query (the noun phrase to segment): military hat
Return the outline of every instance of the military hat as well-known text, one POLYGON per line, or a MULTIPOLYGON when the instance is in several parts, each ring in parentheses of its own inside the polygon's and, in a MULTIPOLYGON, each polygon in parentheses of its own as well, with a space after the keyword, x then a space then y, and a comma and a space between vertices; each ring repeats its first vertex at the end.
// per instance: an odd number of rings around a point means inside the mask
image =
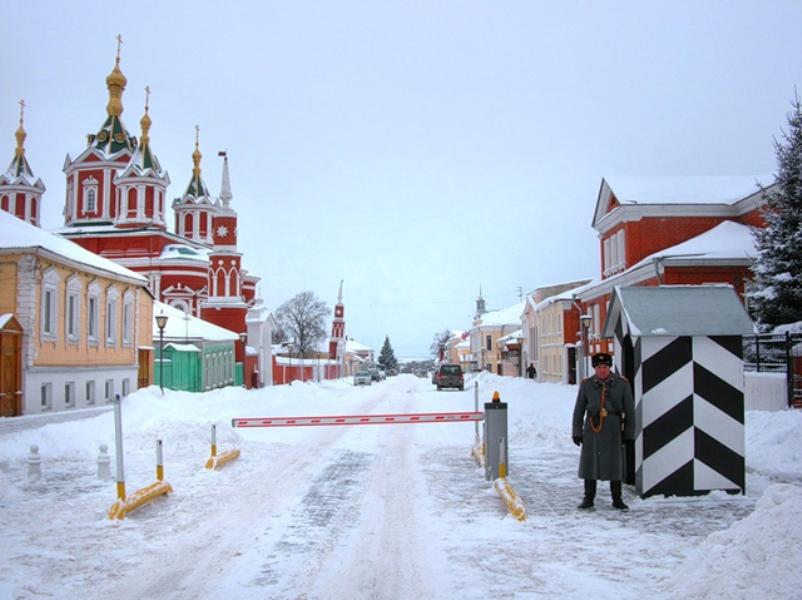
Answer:
POLYGON ((594 368, 600 365, 606 365, 612 367, 613 363, 612 356, 608 353, 603 352, 599 352, 592 356, 592 365, 594 368))

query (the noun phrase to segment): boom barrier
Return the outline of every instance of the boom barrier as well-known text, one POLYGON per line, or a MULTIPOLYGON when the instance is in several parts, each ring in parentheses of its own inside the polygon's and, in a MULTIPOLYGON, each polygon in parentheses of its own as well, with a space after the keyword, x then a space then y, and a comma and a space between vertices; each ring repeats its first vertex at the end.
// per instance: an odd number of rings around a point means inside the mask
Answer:
POLYGON ((325 416, 291 417, 243 418, 235 418, 231 420, 232 427, 239 428, 270 427, 325 426, 399 424, 440 423, 471 422, 484 420, 484 412, 448 412, 446 413, 420 413, 325 416))

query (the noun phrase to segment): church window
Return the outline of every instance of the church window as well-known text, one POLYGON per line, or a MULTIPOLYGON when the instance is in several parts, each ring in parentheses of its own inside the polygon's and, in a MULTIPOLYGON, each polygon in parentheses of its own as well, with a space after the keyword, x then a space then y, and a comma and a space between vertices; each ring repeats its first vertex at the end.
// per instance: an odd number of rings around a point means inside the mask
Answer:
POLYGON ((93 213, 97 211, 97 206, 98 180, 93 177, 89 177, 83 181, 83 199, 84 213, 93 213))

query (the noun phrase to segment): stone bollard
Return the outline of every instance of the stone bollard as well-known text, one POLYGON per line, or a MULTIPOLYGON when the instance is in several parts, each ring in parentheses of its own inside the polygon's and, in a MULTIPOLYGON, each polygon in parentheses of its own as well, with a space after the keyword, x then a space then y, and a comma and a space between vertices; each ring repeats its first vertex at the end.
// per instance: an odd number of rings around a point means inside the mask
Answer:
POLYGON ((105 481, 111 479, 110 461, 110 457, 108 453, 108 446, 102 443, 99 447, 99 454, 97 460, 97 478, 105 481))
POLYGON ((27 460, 28 466, 28 481, 36 481, 41 479, 41 458, 39 455, 39 448, 36 444, 30 446, 30 453, 27 460))

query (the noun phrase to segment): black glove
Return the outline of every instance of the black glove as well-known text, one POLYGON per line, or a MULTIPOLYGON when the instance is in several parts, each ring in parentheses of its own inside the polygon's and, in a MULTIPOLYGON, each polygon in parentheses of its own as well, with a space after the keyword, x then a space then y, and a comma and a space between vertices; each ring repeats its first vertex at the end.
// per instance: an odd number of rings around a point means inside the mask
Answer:
POLYGON ((575 445, 580 446, 582 442, 582 437, 580 436, 573 436, 573 441, 575 445))

